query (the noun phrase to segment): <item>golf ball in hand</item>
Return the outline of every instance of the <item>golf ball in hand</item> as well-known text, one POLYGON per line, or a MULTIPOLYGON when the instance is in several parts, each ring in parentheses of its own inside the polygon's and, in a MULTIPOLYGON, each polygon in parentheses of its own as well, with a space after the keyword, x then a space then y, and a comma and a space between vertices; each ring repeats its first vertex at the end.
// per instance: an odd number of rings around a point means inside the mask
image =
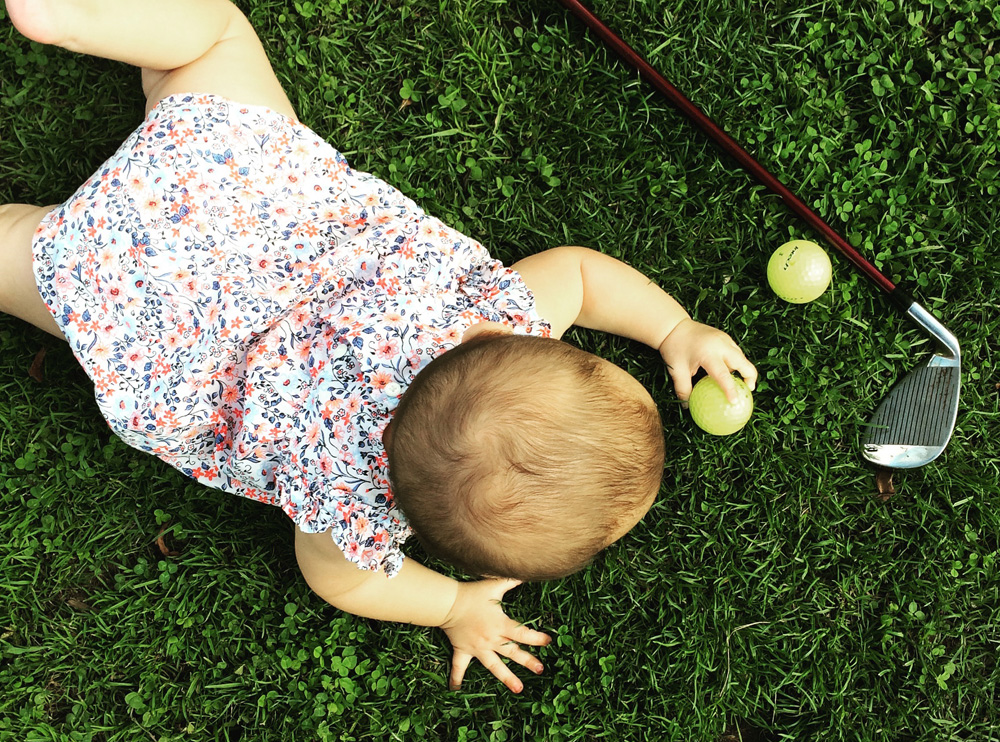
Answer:
POLYGON ((734 376, 737 392, 737 402, 730 403, 720 385, 710 377, 704 377, 695 384, 688 401, 690 414, 695 423, 706 432, 715 435, 728 435, 736 432, 744 427, 750 418, 753 408, 752 394, 744 381, 734 376))
POLYGON ((782 245, 772 254, 767 267, 768 282, 776 294, 781 298, 791 303, 802 303, 813 301, 825 292, 831 280, 832 272, 831 262, 827 254, 820 246, 810 241, 802 240, 793 240, 782 245))

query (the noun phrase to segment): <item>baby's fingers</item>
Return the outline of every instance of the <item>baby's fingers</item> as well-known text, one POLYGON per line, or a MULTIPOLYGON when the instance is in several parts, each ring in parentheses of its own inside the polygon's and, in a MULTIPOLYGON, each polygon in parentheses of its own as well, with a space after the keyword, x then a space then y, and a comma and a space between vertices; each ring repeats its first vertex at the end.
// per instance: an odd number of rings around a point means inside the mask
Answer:
POLYGON ((488 670, 510 690, 515 693, 520 693, 523 689, 523 684, 519 678, 508 668, 499 655, 494 652, 489 652, 477 656, 484 666, 488 670))
POLYGON ((668 370, 672 379, 677 397, 686 407, 686 403, 691 394, 693 371, 688 367, 678 367, 668 366, 668 370))
POLYGON ((709 376, 717 382, 724 392, 728 400, 731 404, 737 402, 737 394, 736 385, 729 367, 726 363, 712 363, 710 364, 705 364, 704 367, 709 376))
POLYGON ((466 671, 472 659, 472 655, 456 650, 454 650, 451 671, 449 681, 449 686, 450 690, 459 690, 466 671))
POLYGON ((542 632, 534 630, 522 625, 517 625, 509 634, 511 639, 519 644, 535 646, 546 646, 552 642, 551 636, 542 632))
POLYGON ((730 368, 738 372, 751 390, 755 390, 758 377, 758 373, 755 367, 745 356, 742 351, 738 351, 729 361, 730 368))
POLYGON ((522 649, 516 644, 512 642, 501 646, 497 651, 499 654, 521 665, 536 674, 542 673, 544 669, 543 665, 538 659, 528 652, 522 649))

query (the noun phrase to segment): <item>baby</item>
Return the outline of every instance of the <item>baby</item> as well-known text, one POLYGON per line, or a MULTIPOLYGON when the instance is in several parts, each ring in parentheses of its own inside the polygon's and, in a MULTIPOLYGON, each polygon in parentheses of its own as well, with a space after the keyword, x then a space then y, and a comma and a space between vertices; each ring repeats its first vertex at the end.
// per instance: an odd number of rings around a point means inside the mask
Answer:
POLYGON ((551 639, 508 618, 499 603, 519 581, 556 578, 576 571, 634 526, 650 506, 660 485, 664 458, 662 425, 647 391, 624 370, 558 340, 572 324, 624 335, 660 351, 682 401, 702 368, 734 396, 733 370, 754 386, 757 371, 727 334, 692 320, 675 301, 641 274, 611 257, 580 247, 558 247, 504 267, 475 242, 444 225, 380 179, 351 169, 338 152, 297 119, 248 20, 226 0, 5 0, 9 17, 28 38, 141 66, 148 116, 119 150, 62 206, 0 205, 0 308, 66 340, 94 383, 97 403, 116 434, 207 485, 279 506, 294 520, 297 563, 310 587, 328 603, 357 615, 444 628, 454 648, 450 683, 457 689, 473 657, 516 693, 523 687, 502 657, 540 673, 543 666, 523 645, 542 646, 551 639), (462 583, 424 567, 399 550, 411 530, 429 553, 484 579, 462 583))

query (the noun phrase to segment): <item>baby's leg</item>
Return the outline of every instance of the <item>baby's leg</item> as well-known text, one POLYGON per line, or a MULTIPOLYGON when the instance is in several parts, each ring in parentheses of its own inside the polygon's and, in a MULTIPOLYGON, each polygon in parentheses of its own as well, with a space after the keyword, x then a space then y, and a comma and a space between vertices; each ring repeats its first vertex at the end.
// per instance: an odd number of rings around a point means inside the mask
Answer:
POLYGON ((212 93, 243 103, 263 105, 288 115, 295 114, 273 72, 257 36, 243 14, 227 0, 6 0, 7 11, 13 23, 24 35, 38 42, 58 45, 70 50, 126 62, 143 68, 143 84, 149 109, 164 96, 180 93, 212 93))
POLYGON ((40 296, 32 270, 32 242, 34 233, 43 216, 50 211, 50 207, 38 207, 21 204, 0 205, 0 312, 14 315, 62 339, 64 337, 40 296))

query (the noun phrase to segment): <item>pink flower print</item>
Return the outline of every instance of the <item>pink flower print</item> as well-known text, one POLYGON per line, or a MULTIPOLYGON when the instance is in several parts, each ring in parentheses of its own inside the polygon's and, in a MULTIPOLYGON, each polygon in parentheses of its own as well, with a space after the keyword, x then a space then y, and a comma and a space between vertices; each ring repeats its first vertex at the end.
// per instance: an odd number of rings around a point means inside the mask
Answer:
POLYGON ((200 287, 196 278, 192 277, 182 281, 177 281, 175 285, 181 295, 189 299, 196 300, 202 297, 202 293, 200 287))
POLYGON ((370 382, 374 390, 382 391, 388 384, 392 382, 392 375, 388 372, 384 370, 379 370, 370 376, 370 382))
POLYGON ((224 386, 221 396, 224 402, 230 405, 236 404, 240 400, 239 388, 234 384, 228 384, 224 386))
POLYGON ((386 359, 390 359, 395 358, 398 354, 400 349, 397 341, 390 339, 384 339, 378 342, 376 350, 379 357, 386 359))
POLYGON ((161 203, 161 197, 152 191, 147 189, 143 189, 136 194, 135 199, 136 208, 139 213, 140 218, 145 221, 154 221, 162 217, 161 203))
POLYGON ((236 366, 232 362, 228 362, 220 368, 222 378, 231 383, 236 378, 237 370, 236 366))
POLYGON ((445 343, 457 344, 461 342, 463 333, 457 328, 451 327, 443 334, 442 339, 445 343))
MULTIPOLYGON (((306 367, 310 356, 312 352, 312 345, 305 343, 301 343, 293 346, 290 356, 300 363, 302 367, 306 367)), ((321 368, 321 363, 310 369, 310 375, 315 376, 321 368)), ((305 323, 295 325, 300 328, 304 327, 305 323)))
POLYGON ((333 472, 334 464, 334 460, 325 452, 319 456, 319 465, 320 469, 323 473, 328 475, 333 472))
POLYGON ((183 339, 182 334, 175 329, 167 332, 161 336, 161 340, 164 346, 167 350, 174 351, 181 347, 183 339))
POLYGON ((110 269, 115 265, 117 257, 115 253, 108 247, 104 247, 99 250, 97 257, 97 261, 99 266, 102 271, 106 271, 110 269))
POLYGON ((72 288, 75 281, 72 270, 73 266, 72 265, 64 269, 60 269, 56 271, 55 280, 57 287, 63 290, 68 290, 72 288))
POLYGON ((359 516, 354 520, 355 528, 361 538, 366 539, 370 534, 371 524, 369 519, 363 516, 359 516))
POLYGON ((126 290, 120 279, 116 276, 110 280, 104 282, 98 286, 98 291, 107 297, 107 299, 116 305, 120 305, 124 302, 126 290))
MULTIPOLYGON (((339 418, 332 428, 330 436, 332 441, 345 441, 350 440, 349 436, 348 427, 343 421, 343 420, 339 418)), ((343 456, 346 455, 342 450, 340 458, 343 462, 343 456)))
POLYGON ((145 350, 140 347, 134 346, 125 353, 123 359, 127 367, 135 370, 143 366, 146 356, 145 350))
POLYGON ((103 363, 110 358, 112 353, 110 344, 104 339, 98 339, 91 349, 90 354, 94 361, 103 363))
POLYGON ((319 422, 311 423, 306 430, 305 438, 308 443, 313 446, 317 445, 320 439, 321 431, 321 426, 319 422))
POLYGON ((294 297, 295 292, 292 286, 286 283, 282 283, 273 290, 272 294, 277 301, 283 303, 294 297))

